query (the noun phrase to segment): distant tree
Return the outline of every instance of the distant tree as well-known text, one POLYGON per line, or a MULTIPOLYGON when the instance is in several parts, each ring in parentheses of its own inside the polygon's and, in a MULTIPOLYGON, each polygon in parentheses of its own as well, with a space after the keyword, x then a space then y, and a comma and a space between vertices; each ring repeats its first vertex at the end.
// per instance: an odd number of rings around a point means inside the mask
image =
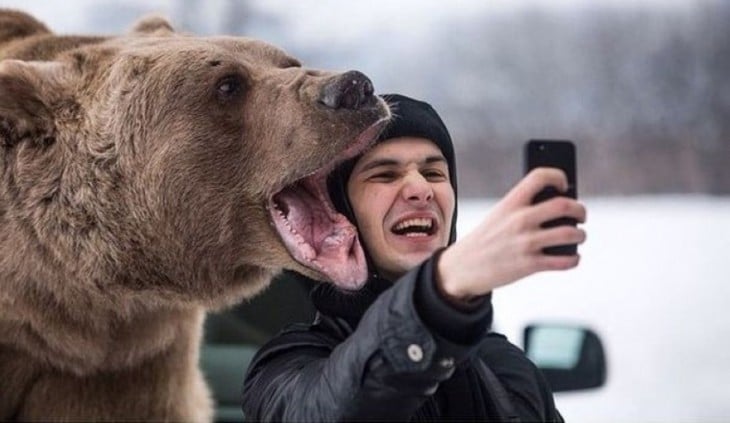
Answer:
POLYGON ((225 0, 223 6, 223 11, 221 20, 220 31, 221 33, 230 34, 244 34, 251 14, 249 2, 244 0, 225 0))
POLYGON ((175 4, 175 20, 185 29, 191 32, 201 34, 243 34, 249 22, 251 12, 248 0, 178 0, 175 4))

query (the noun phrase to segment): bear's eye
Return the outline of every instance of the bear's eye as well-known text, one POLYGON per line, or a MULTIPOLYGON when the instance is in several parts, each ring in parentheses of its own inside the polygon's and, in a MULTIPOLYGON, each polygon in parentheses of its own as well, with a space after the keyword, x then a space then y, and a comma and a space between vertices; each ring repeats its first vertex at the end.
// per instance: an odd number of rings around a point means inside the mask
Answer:
POLYGON ((221 99, 228 99, 237 95, 241 92, 243 87, 243 83, 242 78, 238 75, 231 75, 223 77, 219 80, 216 86, 217 93, 221 99))

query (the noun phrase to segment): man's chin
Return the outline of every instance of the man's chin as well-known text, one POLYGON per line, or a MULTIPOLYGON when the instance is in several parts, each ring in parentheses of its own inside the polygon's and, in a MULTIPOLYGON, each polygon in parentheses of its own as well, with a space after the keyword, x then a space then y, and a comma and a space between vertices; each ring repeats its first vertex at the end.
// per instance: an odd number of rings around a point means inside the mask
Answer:
POLYGON ((392 260, 383 268, 379 269, 379 273, 388 279, 395 280, 399 278, 412 269, 418 266, 430 257, 431 257, 433 251, 413 252, 400 255, 396 260, 392 260))
POLYGON ((394 244, 395 256, 400 257, 396 260, 410 263, 411 267, 419 264, 433 254, 437 250, 443 246, 443 242, 437 239, 432 239, 427 242, 418 242, 414 243, 402 242, 398 244, 394 244))

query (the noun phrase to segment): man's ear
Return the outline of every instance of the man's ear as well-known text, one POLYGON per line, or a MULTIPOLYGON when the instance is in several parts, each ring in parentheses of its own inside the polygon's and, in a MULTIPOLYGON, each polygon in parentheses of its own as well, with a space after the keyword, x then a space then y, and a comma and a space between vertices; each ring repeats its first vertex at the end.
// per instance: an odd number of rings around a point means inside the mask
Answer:
POLYGON ((46 145, 52 142, 55 135, 55 129, 54 118, 49 103, 51 99, 51 88, 54 84, 51 77, 58 66, 56 62, 28 62, 17 60, 2 60, 0 64, 0 148, 12 147, 22 142, 26 141, 34 145, 46 145))

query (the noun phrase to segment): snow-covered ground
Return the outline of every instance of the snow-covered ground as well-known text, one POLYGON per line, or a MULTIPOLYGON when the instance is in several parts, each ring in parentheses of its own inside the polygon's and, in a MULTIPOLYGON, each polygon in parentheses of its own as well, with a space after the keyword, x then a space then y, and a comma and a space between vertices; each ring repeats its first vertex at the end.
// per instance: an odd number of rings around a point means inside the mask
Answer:
MULTIPOLYGON (((587 223, 588 241, 580 248, 581 264, 575 270, 535 275, 495 292, 496 327, 520 345, 522 328, 529 322, 577 323, 591 327, 600 335, 606 349, 609 369, 607 385, 589 392, 558 394, 557 403, 567 421, 684 421, 730 421, 730 218, 730 198, 695 196, 659 196, 655 197, 626 197, 585 199, 590 215, 587 223)), ((459 234, 464 234, 482 218, 494 202, 467 200, 460 203, 459 234)))

